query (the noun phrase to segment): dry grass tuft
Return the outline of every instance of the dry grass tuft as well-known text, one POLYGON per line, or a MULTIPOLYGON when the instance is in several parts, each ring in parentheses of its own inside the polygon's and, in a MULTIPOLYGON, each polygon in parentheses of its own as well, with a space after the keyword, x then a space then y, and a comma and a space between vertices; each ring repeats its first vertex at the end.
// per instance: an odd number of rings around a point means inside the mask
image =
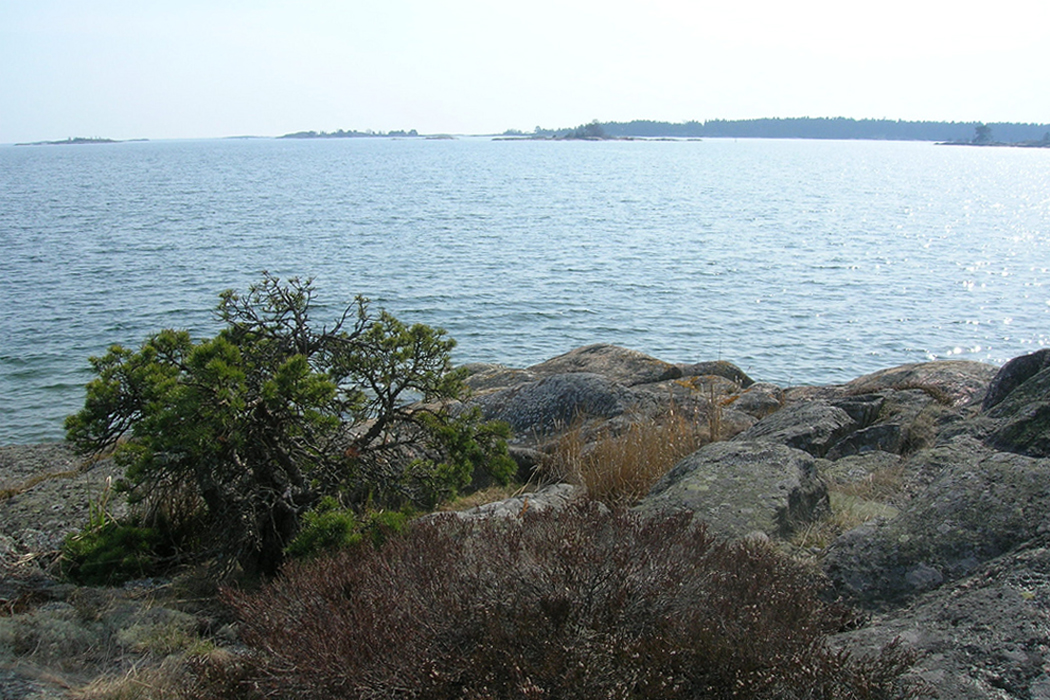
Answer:
POLYGON ((494 485, 456 498, 441 505, 438 510, 442 512, 465 511, 483 505, 512 498, 530 490, 530 485, 512 484, 506 486, 500 485, 494 485))
POLYGON ((831 483, 828 488, 831 512, 829 516, 796 533, 790 543, 798 549, 817 548, 823 549, 832 543, 839 535, 875 518, 894 518, 899 510, 889 503, 903 488, 904 465, 898 463, 892 466, 876 469, 862 479, 847 483, 831 483))
POLYGON ((254 666, 250 657, 237 655, 225 650, 217 649, 199 653, 189 653, 169 656, 159 664, 133 667, 120 675, 99 677, 78 691, 77 697, 83 700, 215 700, 222 698, 229 700, 261 700, 262 696, 244 681, 254 666))
POLYGON ((578 427, 568 432, 560 439, 552 456, 552 471, 556 477, 584 487, 589 498, 613 506, 630 506, 645 496, 657 480, 684 458, 710 441, 710 433, 705 433, 697 422, 689 420, 678 412, 674 411, 661 420, 631 422, 621 433, 604 435, 592 442, 586 442, 584 432, 578 427))

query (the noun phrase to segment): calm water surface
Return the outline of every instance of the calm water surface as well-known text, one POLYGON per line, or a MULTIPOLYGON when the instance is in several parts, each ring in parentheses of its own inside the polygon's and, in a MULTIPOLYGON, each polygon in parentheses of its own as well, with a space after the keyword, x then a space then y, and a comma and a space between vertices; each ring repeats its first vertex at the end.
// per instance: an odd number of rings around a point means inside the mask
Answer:
POLYGON ((517 142, 472 140, 223 140, 0 148, 0 444, 60 438, 62 418, 82 405, 89 357, 113 342, 135 345, 148 333, 169 326, 211 335, 218 291, 248 286, 261 272, 315 277, 326 319, 358 292, 404 319, 443 326, 459 341, 456 362, 493 361, 523 367, 587 343, 612 341, 671 361, 732 360, 757 379, 786 384, 837 382, 890 365, 958 357, 998 363, 1050 343, 1050 150, 937 147, 928 143, 717 140, 698 142, 517 142))

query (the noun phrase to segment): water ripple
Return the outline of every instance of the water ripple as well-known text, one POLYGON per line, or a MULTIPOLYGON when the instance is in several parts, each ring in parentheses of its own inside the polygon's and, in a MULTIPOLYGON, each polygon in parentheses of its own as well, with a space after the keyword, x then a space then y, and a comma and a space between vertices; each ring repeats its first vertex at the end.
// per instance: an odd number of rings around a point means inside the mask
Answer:
POLYGON ((212 334, 217 292, 256 281, 260 271, 316 277, 322 305, 330 311, 360 292, 408 321, 444 326, 458 341, 456 360, 529 365, 588 342, 614 342, 683 363, 718 358, 735 361, 756 378, 785 384, 842 381, 882 367, 931 359, 974 359, 996 363, 1050 344, 1050 153, 1017 149, 948 149, 920 143, 711 140, 696 142, 527 143, 466 139, 455 141, 392 140, 151 142, 92 147, 0 148, 0 291, 9 302, 0 318, 0 444, 59 438, 63 416, 79 408, 89 375, 87 358, 114 343, 134 345, 160 327, 186 328, 198 335, 212 334))

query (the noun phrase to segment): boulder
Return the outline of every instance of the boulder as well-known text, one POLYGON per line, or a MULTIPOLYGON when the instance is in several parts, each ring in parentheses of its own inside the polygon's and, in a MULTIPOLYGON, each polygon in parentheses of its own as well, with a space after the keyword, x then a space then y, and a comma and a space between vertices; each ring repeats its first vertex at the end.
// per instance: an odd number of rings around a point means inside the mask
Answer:
POLYGON ((751 383, 746 388, 731 395, 723 401, 723 405, 751 416, 757 419, 761 419, 778 411, 783 407, 785 402, 784 393, 780 387, 773 384, 763 383, 751 383))
POLYGON ((945 445, 918 453, 905 462, 905 471, 914 475, 915 495, 902 506, 900 515, 892 520, 869 522, 842 535, 827 549, 823 569, 839 593, 865 607, 877 609, 905 603, 914 596, 972 573, 981 563, 998 556, 1042 532, 1050 531, 1050 460, 994 451, 965 436, 945 445))
POLYGON ((887 390, 921 389, 945 405, 958 406, 982 399, 990 381, 994 378, 998 370, 995 366, 979 362, 956 360, 944 360, 931 362, 908 364, 875 372, 850 381, 842 387, 850 394, 874 393, 887 390))
POLYGON ((1026 379, 998 401, 983 417, 990 422, 990 432, 986 439, 989 444, 998 449, 1036 457, 1050 457, 1050 368, 1042 370, 1026 379))
POLYGON ((857 429, 843 437, 828 450, 826 457, 832 459, 874 451, 881 451, 899 454, 926 446, 934 440, 936 431, 934 421, 946 409, 923 390, 917 389, 886 390, 878 394, 869 394, 835 400, 830 404, 847 411, 858 423, 857 429))
POLYGON ((734 441, 774 443, 806 451, 817 457, 825 456, 829 448, 854 429, 857 424, 844 410, 821 401, 794 404, 768 416, 734 437, 734 441))
POLYGON ((1050 544, 1043 536, 1010 553, 982 564, 973 574, 953 584, 919 596, 911 606, 872 617, 863 628, 833 636, 829 641, 833 649, 843 649, 860 656, 870 655, 896 639, 919 656, 908 675, 926 681, 936 697, 948 700, 1050 700, 1050 598, 1050 544))
POLYGON ((653 383, 682 376, 681 370, 674 365, 652 357, 641 352, 607 344, 595 344, 579 348, 534 366, 529 367, 527 371, 539 377, 581 372, 599 375, 610 381, 626 386, 653 383))
POLYGON ((681 375, 687 377, 713 375, 728 379, 743 388, 747 388, 755 382, 736 365, 724 360, 718 360, 689 364, 681 364, 677 365, 681 375))
POLYGON ((991 381, 982 404, 982 410, 986 411, 997 405, 1015 389, 1032 377, 1044 370, 1050 368, 1050 349, 1043 349, 1026 355, 1017 357, 1004 364, 991 381))
POLYGON ((503 365, 488 363, 471 363, 461 367, 467 374, 464 381, 474 394, 480 394, 535 381, 538 377, 534 374, 525 370, 509 368, 503 365))
MULTIPOLYGON (((577 486, 563 483, 549 485, 534 492, 524 494, 503 500, 485 504, 463 511, 455 511, 451 515, 463 519, 470 519, 491 517, 514 518, 519 517, 527 511, 543 512, 561 510, 579 499, 583 493, 583 489, 577 486)), ((423 518, 448 517, 448 513, 434 513, 423 518)))
POLYGON ((864 428, 873 424, 880 415, 886 397, 886 393, 875 393, 844 396, 830 399, 829 403, 845 411, 857 424, 857 428, 864 428))
POLYGON ((575 421, 590 418, 611 418, 622 414, 638 401, 638 397, 624 387, 596 374, 581 373, 559 374, 476 397, 471 401, 480 407, 485 418, 506 421, 519 439, 535 436, 549 436, 572 425, 575 421))
POLYGON ((825 484, 817 475, 817 460, 811 455, 798 449, 761 442, 724 442, 709 444, 680 462, 657 483, 636 508, 645 514, 681 510, 692 511, 696 517, 707 522, 713 533, 735 538, 761 533, 767 536, 786 536, 803 524, 817 520, 828 513, 828 496, 825 484))
POLYGON ((842 457, 878 451, 899 454, 902 450, 904 438, 900 425, 891 423, 871 426, 851 433, 837 442, 826 454, 827 459, 835 460, 842 457))

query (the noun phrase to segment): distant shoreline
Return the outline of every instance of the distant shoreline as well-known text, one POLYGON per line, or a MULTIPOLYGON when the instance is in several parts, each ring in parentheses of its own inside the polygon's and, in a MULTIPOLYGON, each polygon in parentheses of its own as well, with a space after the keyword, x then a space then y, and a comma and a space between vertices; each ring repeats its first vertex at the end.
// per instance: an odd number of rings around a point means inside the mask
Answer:
POLYGON ((118 140, 96 137, 70 137, 64 140, 42 141, 15 143, 16 146, 67 145, 106 144, 132 142, 144 142, 150 140, 146 138, 122 140, 118 140))
POLYGON ((969 141, 949 141, 936 143, 936 145, 951 146, 999 147, 1024 148, 1050 148, 1050 141, 1044 140, 1042 141, 1004 142, 990 142, 984 143, 969 141))

